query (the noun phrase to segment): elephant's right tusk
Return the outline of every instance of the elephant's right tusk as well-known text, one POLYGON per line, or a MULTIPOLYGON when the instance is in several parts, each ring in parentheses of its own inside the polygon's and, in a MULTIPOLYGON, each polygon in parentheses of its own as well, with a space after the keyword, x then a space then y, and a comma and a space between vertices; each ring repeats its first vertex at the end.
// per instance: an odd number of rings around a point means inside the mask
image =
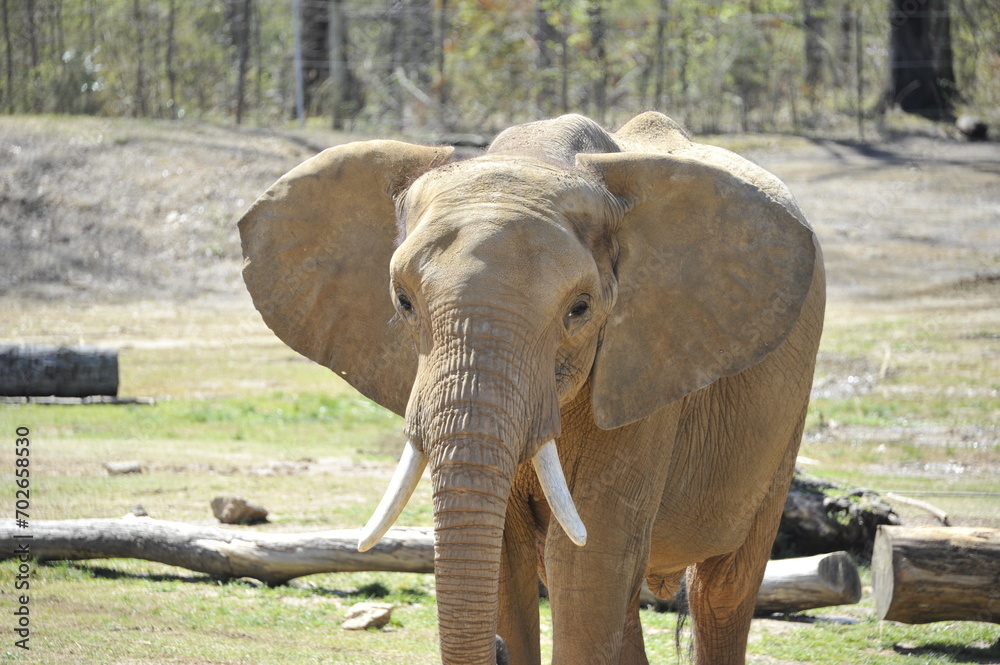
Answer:
POLYGON ((550 440, 540 448, 532 459, 533 464, 544 494, 554 515, 572 542, 580 546, 586 545, 587 531, 579 516, 565 479, 554 440, 550 440))
POLYGON ((400 460, 384 496, 370 519, 361 532, 358 543, 358 551, 363 552, 368 550, 376 544, 394 523, 410 498, 427 464, 427 459, 411 442, 407 440, 400 460))

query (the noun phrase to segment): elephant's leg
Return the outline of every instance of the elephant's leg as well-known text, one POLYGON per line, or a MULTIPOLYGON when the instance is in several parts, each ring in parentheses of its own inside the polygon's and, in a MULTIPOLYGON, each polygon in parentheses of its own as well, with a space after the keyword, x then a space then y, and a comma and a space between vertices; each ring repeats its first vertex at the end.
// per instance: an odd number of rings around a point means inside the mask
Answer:
MULTIPOLYGON (((584 556, 558 544, 550 531, 546 551, 546 563, 553 628, 553 665, 617 665, 621 662, 626 645, 626 632, 636 633, 627 630, 631 598, 638 591, 642 578, 640 558, 625 552, 622 542, 607 538, 600 539, 610 544, 608 550, 584 556)), ((642 525, 635 525, 639 532, 636 538, 638 544, 649 539, 641 537, 642 525)), ((595 533, 588 536, 588 546, 595 541, 595 533)), ((633 640, 630 651, 636 647, 633 640)))
MULTIPOLYGON (((652 527, 661 498, 669 461, 669 443, 674 437, 673 422, 644 422, 611 432, 587 431, 576 441, 559 441, 565 451, 564 467, 577 508, 589 533, 585 547, 574 545, 554 520, 548 526, 545 550, 545 566, 552 608, 554 665, 617 665, 621 662, 644 662, 636 601, 648 566, 652 527)), ((564 431, 573 431, 564 420, 564 431)))
POLYGON ((710 558, 688 569, 688 600, 695 634, 694 645, 696 665, 743 665, 750 625, 759 588, 778 527, 794 465, 797 446, 792 446, 783 461, 782 465, 756 515, 746 539, 741 547, 732 553, 710 558))
POLYGON ((520 665, 540 665, 538 562, 535 522, 523 486, 517 478, 508 505, 501 556, 499 587, 498 633, 506 641, 510 663, 520 665))
POLYGON ((624 630, 620 661, 620 665, 648 665, 648 661, 646 656, 642 629, 639 617, 639 608, 640 604, 639 593, 636 593, 629 607, 624 630))

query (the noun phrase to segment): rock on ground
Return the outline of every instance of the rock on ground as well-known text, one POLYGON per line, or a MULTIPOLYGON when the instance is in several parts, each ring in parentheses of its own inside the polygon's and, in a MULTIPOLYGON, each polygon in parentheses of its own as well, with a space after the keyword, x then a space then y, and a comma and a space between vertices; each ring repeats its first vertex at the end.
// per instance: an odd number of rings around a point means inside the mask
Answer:
POLYGON ((229 496, 219 496, 212 499, 211 506, 215 517, 221 522, 227 524, 255 524, 267 521, 268 510, 252 503, 243 497, 229 496))
POLYGON ((348 630, 364 630, 370 628, 382 628, 390 621, 393 605, 389 603, 373 602, 364 602, 356 604, 349 609, 341 628, 348 630))

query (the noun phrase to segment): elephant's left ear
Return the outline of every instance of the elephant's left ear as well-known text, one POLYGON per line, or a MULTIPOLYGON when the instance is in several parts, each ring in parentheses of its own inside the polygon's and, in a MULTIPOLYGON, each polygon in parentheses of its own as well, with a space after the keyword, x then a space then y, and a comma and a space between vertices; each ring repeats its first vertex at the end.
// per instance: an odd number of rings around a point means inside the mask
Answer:
POLYGON ((311 158, 282 177, 254 202, 239 223, 244 259, 243 278, 264 322, 290 347, 341 376, 366 396, 401 415, 405 410, 417 363, 408 332, 390 323, 395 313, 389 293, 389 266, 397 235, 395 200, 418 176, 450 160, 454 149, 418 146, 394 141, 367 141, 335 146, 311 158))
POLYGON ((797 320, 812 281, 817 252, 812 230, 792 211, 794 204, 779 180, 730 153, 732 169, 716 154, 709 160, 665 154, 616 153, 578 156, 578 161, 602 173, 609 191, 631 203, 617 234, 620 250, 617 266, 618 300, 608 319, 592 375, 593 406, 597 424, 606 430, 628 424, 725 376, 731 376, 760 361, 782 343, 797 320))

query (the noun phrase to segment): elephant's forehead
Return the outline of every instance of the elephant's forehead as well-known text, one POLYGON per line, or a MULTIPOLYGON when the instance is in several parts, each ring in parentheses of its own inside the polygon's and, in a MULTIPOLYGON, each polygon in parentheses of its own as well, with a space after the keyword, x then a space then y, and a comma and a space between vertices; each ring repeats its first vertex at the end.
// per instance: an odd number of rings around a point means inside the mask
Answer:
POLYGON ((407 234, 393 257, 392 268, 395 275, 408 274, 429 288, 434 285, 446 288, 500 280, 516 291, 531 292, 539 283, 576 282, 595 269, 593 259, 577 234, 576 219, 584 215, 601 216, 606 208, 606 198, 592 180, 563 166, 520 157, 486 156, 438 169, 416 181, 399 209, 407 234))
POLYGON ((503 202, 474 202, 455 208, 439 209, 441 206, 431 206, 421 220, 397 250, 392 263, 399 267, 407 266, 427 276, 443 271, 455 277, 469 278, 475 275, 484 275, 496 279, 517 275, 538 278, 554 269, 562 273, 565 265, 577 265, 589 256, 571 228, 558 220, 539 215, 522 207, 503 202))
POLYGON ((601 188, 593 180, 567 165, 524 156, 502 155, 488 155, 434 169, 418 180, 407 193, 406 204, 416 210, 437 200, 443 200, 453 207, 469 203, 491 203, 499 205, 522 206, 544 212, 589 205, 598 205, 602 197, 601 188))
POLYGON ((531 215, 512 215, 510 206, 481 202, 466 205, 459 209, 436 211, 432 207, 396 251, 392 260, 392 272, 397 279, 419 287, 427 294, 464 292, 486 286, 499 286, 523 294, 539 292, 556 296, 556 285, 571 287, 596 270, 593 259, 569 226, 560 222, 531 215))

